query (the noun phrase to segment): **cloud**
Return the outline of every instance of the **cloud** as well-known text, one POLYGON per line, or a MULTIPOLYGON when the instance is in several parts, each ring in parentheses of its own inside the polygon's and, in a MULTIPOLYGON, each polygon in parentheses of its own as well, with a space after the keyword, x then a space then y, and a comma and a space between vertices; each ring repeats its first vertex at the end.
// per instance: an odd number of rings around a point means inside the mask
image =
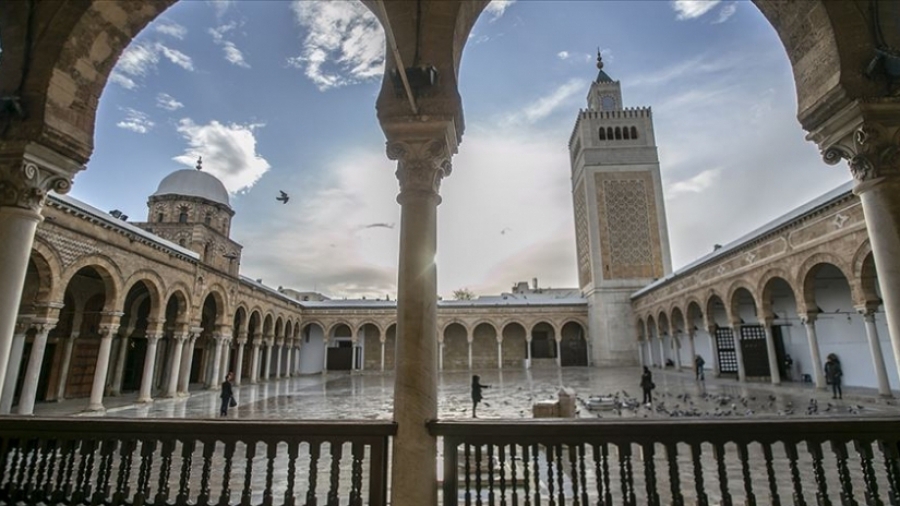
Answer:
POLYGON ((177 50, 168 47, 158 42, 155 47, 162 55, 172 63, 177 65, 188 71, 193 71, 194 69, 192 59, 185 54, 177 50))
POLYGON ((672 199, 676 198, 684 194, 697 193, 701 193, 714 185, 718 181, 721 170, 717 169, 709 169, 699 173, 694 176, 682 181, 677 182, 669 186, 666 191, 666 195, 672 199))
POLYGON ((121 110, 126 113, 125 118, 116 124, 117 127, 137 133, 144 134, 150 131, 155 126, 154 122, 150 120, 148 115, 132 108, 122 108, 121 110))
MULTIPOLYGON (((645 74, 639 74, 628 79, 627 86, 632 87, 653 87, 678 81, 685 82, 688 78, 700 76, 706 74, 719 74, 730 73, 736 66, 746 63, 741 60, 726 56, 718 56, 714 59, 702 54, 645 74)), ((604 61, 607 55, 604 53, 604 61)))
POLYGON ((179 121, 177 130, 187 142, 188 146, 184 154, 173 158, 177 162, 193 167, 198 156, 203 156, 204 168, 219 178, 230 193, 235 193, 252 187, 271 167, 268 161, 256 152, 256 143, 255 130, 263 125, 253 124, 244 125, 234 123, 226 125, 214 120, 205 125, 199 125, 189 118, 185 118, 179 121))
POLYGON ((559 51, 561 52, 557 53, 557 57, 562 60, 565 60, 569 58, 570 57, 570 53, 567 51, 559 51))
POLYGON ((718 18, 712 24, 717 24, 722 23, 726 21, 736 13, 738 6, 737 2, 732 2, 722 7, 719 11, 718 18))
POLYGON ((229 9, 233 2, 233 0, 207 0, 207 4, 211 5, 215 11, 217 17, 221 17, 229 9))
POLYGON ((156 43, 135 43, 126 48, 121 55, 111 74, 111 81, 127 89, 133 89, 137 87, 140 80, 155 71, 162 57, 184 69, 190 71, 194 70, 192 59, 183 53, 158 42, 156 43))
POLYGON ((187 33, 187 29, 183 26, 168 20, 164 20, 154 25, 155 31, 178 39, 184 39, 187 33))
POLYGON ((484 13, 488 14, 490 17, 489 21, 492 22, 500 18, 510 6, 518 0, 493 0, 484 8, 484 13))
POLYGON ((110 81, 119 85, 127 89, 131 90, 137 87, 137 83, 135 81, 119 72, 114 70, 110 75, 110 81))
POLYGON ((382 27, 373 14, 359 2, 312 2, 304 0, 295 0, 291 5, 297 23, 307 34, 303 41, 301 54, 287 59, 287 65, 303 70, 305 74, 321 91, 377 78, 383 75, 385 43, 382 27))
POLYGON ((535 123, 547 117, 569 103, 570 99, 577 95, 584 93, 588 85, 584 79, 574 78, 559 86, 547 95, 543 96, 520 108, 516 111, 508 115, 502 123, 507 126, 524 123, 531 124, 535 123))
POLYGON ((171 96, 165 93, 158 93, 156 100, 156 106, 169 111, 174 111, 184 107, 183 103, 178 101, 171 96))
POLYGON ((242 52, 237 48, 233 42, 229 41, 225 41, 223 44, 223 48, 226 60, 235 65, 246 68, 250 68, 250 65, 246 62, 242 52))
POLYGON ((682 20, 696 19, 709 12, 719 4, 721 0, 674 0, 671 5, 677 14, 677 19, 682 20))

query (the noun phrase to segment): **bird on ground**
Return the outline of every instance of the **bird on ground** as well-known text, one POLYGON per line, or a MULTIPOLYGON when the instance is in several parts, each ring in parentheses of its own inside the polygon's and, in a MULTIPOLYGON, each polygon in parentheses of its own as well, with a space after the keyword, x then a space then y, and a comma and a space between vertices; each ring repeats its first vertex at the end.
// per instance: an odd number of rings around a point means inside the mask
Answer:
POLYGON ((276 200, 282 202, 280 203, 284 204, 288 203, 290 197, 287 193, 283 191, 279 191, 279 195, 280 196, 276 197, 276 200))

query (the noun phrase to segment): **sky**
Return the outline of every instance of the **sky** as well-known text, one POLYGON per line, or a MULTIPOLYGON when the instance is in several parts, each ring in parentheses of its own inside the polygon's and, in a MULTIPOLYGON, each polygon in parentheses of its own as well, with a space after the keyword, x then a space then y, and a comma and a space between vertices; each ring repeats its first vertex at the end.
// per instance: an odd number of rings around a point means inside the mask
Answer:
MULTIPOLYGON (((508 291, 515 282, 537 278, 542 287, 576 287, 577 279, 568 139, 596 72, 596 49, 602 48, 606 74, 621 82, 625 106, 653 107, 673 263, 676 269, 850 179, 847 168, 826 166, 796 120, 796 96, 789 62, 774 30, 751 3, 722 0, 580 1, 494 0, 478 20, 463 54, 459 79, 467 128, 451 176, 443 180, 438 218, 438 284, 441 297, 465 287, 480 296, 508 291)), ((241 273, 270 285, 318 291, 335 298, 396 298, 399 225, 398 185, 373 108, 383 72, 384 34, 373 15, 357 1, 179 1, 143 30, 122 55, 100 99, 95 135, 95 151, 85 171, 76 176, 71 195, 104 210, 120 209, 134 221, 146 221, 148 197, 167 173, 194 166, 198 155, 229 191, 235 212, 231 236, 244 246, 241 273), (292 195, 288 205, 275 201, 280 189, 292 195)))

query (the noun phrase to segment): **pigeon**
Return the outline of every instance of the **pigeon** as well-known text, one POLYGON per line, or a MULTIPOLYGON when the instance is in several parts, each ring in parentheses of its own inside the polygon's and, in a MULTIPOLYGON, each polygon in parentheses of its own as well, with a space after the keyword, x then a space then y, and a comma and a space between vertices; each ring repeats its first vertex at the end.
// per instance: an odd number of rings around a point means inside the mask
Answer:
POLYGON ((283 204, 287 204, 290 198, 290 197, 287 193, 283 191, 279 191, 279 196, 275 199, 283 204))

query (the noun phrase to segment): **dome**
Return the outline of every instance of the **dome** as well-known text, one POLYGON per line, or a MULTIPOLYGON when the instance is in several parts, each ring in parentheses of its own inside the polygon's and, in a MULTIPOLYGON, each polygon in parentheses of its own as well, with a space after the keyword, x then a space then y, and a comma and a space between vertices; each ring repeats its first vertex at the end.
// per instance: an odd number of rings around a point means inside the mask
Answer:
POLYGON ((210 173, 194 169, 183 169, 170 174, 161 181, 157 190, 152 196, 174 195, 198 197, 230 207, 228 192, 221 181, 210 173))

